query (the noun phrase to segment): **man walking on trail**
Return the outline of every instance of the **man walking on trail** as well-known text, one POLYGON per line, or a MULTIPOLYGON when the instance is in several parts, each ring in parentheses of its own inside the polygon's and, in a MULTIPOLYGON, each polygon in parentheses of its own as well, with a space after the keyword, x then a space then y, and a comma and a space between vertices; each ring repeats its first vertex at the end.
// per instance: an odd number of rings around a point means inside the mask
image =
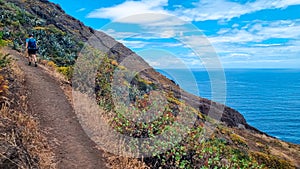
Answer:
POLYGON ((33 62, 35 63, 35 67, 37 67, 37 57, 36 59, 37 45, 36 41, 33 37, 33 34, 31 34, 30 33, 29 38, 26 39, 26 47, 28 54, 28 63, 29 61, 28 65, 31 65, 32 61, 33 62))

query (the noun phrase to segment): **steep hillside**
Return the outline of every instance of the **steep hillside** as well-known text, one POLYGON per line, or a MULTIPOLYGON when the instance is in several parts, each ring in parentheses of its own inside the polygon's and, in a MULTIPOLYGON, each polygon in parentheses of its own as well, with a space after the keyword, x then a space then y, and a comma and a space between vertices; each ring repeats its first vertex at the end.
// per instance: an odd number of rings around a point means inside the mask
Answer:
POLYGON ((3 38, 11 41, 14 49, 21 51, 24 49, 25 40, 29 33, 33 33, 36 37, 39 48, 40 55, 45 59, 54 61, 57 65, 67 65, 74 64, 78 52, 83 45, 83 41, 87 39, 93 32, 92 28, 85 27, 82 23, 67 15, 64 12, 60 7, 46 1, 23 1, 17 0, 7 1, 1 0, 0 15, 0 25, 3 38))
MULTIPOLYGON (((98 70, 95 89, 100 107, 107 111, 108 117, 114 117, 109 121, 120 133, 139 138, 150 137, 168 130, 165 126, 176 123, 178 114, 183 106, 191 115, 197 116, 197 120, 185 139, 163 154, 153 154, 153 157, 144 159, 145 163, 154 169, 159 167, 168 168, 209 168, 229 168, 291 168, 300 167, 299 161, 300 157, 300 146, 283 142, 269 136, 247 124, 243 116, 237 111, 223 105, 193 95, 181 90, 179 86, 154 70, 139 56, 122 44, 102 32, 95 31, 67 14, 59 6, 44 0, 0 0, 0 32, 2 43, 10 45, 14 50, 23 51, 24 41, 28 33, 34 32, 40 48, 39 54, 42 59, 52 61, 59 67, 69 68, 64 71, 71 71, 80 51, 89 37, 94 36, 99 44, 95 50, 92 44, 84 47, 101 56, 101 64, 98 70), (129 80, 122 76, 119 80, 122 84, 127 84, 129 91, 130 108, 139 111, 149 110, 153 104, 149 102, 148 95, 159 92, 167 98, 166 105, 157 119, 148 124, 142 122, 136 123, 125 118, 113 103, 112 81, 115 71, 123 70, 124 75, 131 74, 130 65, 119 65, 126 59, 130 63, 143 68, 144 70, 129 80), (210 128, 214 129, 208 138, 202 139, 201 135, 210 128), (220 123, 208 116, 212 115, 222 115, 220 123)), ((124 106, 122 110, 129 111, 124 106)), ((148 151, 142 149, 139 151, 148 151)))
MULTIPOLYGON (((60 66, 73 65, 78 53, 82 48, 84 43, 95 31, 92 29, 84 26, 81 22, 66 14, 59 6, 47 1, 31 1, 9 0, 6 3, 2 0, 1 13, 2 17, 0 18, 1 30, 4 39, 12 42, 14 49, 22 51, 24 50, 24 41, 28 34, 29 33, 34 32, 40 48, 39 52, 41 57, 48 60, 54 61, 54 63, 60 66)), ((119 63, 128 56, 133 56, 138 60, 137 63, 142 63, 147 69, 140 74, 157 84, 165 90, 173 90, 175 95, 179 95, 188 103, 205 114, 208 114, 211 105, 211 101, 199 98, 180 90, 180 88, 170 80, 158 73, 143 61, 140 56, 138 56, 132 51, 102 32, 98 32, 95 34, 104 46, 96 46, 108 54, 108 56, 113 56, 119 63), (114 47, 110 45, 114 43, 114 47)), ((242 115, 236 111, 226 107, 221 120, 232 126, 238 126, 240 123, 248 128, 252 128, 246 122, 242 115)), ((217 105, 213 107, 223 107, 217 105)), ((219 108, 215 110, 217 114, 219 108)))

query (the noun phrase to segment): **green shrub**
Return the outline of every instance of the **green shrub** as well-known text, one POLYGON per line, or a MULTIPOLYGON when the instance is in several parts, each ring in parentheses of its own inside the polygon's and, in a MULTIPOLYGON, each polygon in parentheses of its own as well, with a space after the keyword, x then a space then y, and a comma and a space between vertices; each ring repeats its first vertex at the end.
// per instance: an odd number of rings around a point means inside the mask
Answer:
POLYGON ((0 68, 3 68, 7 66, 11 63, 12 59, 13 58, 9 57, 9 54, 4 54, 0 53, 0 68))
POLYGON ((4 34, 3 31, 0 31, 0 47, 7 46, 8 45, 8 41, 4 40, 3 37, 4 34))
POLYGON ((58 66, 57 71, 62 74, 69 80, 71 80, 73 73, 73 67, 71 66, 67 66, 63 67, 59 67, 58 66))

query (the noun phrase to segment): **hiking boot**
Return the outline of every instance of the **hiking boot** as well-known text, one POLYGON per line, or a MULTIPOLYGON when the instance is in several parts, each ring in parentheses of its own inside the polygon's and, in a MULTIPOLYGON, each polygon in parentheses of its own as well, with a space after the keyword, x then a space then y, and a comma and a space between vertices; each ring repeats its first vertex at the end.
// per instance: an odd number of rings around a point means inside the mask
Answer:
POLYGON ((28 64, 30 67, 31 63, 31 62, 29 62, 28 64))
POLYGON ((34 66, 37 67, 37 64, 36 61, 34 66))

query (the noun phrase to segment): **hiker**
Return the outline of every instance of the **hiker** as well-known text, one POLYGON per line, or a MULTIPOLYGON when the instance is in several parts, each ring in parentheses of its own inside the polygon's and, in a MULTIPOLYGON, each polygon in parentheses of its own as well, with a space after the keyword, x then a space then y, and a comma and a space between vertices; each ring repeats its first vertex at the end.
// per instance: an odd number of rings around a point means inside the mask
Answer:
POLYGON ((32 62, 34 62, 36 68, 37 66, 37 61, 36 54, 37 50, 38 50, 36 41, 33 37, 33 34, 31 34, 30 33, 29 38, 26 39, 26 47, 28 54, 28 63, 29 61, 28 65, 31 65, 32 62))

